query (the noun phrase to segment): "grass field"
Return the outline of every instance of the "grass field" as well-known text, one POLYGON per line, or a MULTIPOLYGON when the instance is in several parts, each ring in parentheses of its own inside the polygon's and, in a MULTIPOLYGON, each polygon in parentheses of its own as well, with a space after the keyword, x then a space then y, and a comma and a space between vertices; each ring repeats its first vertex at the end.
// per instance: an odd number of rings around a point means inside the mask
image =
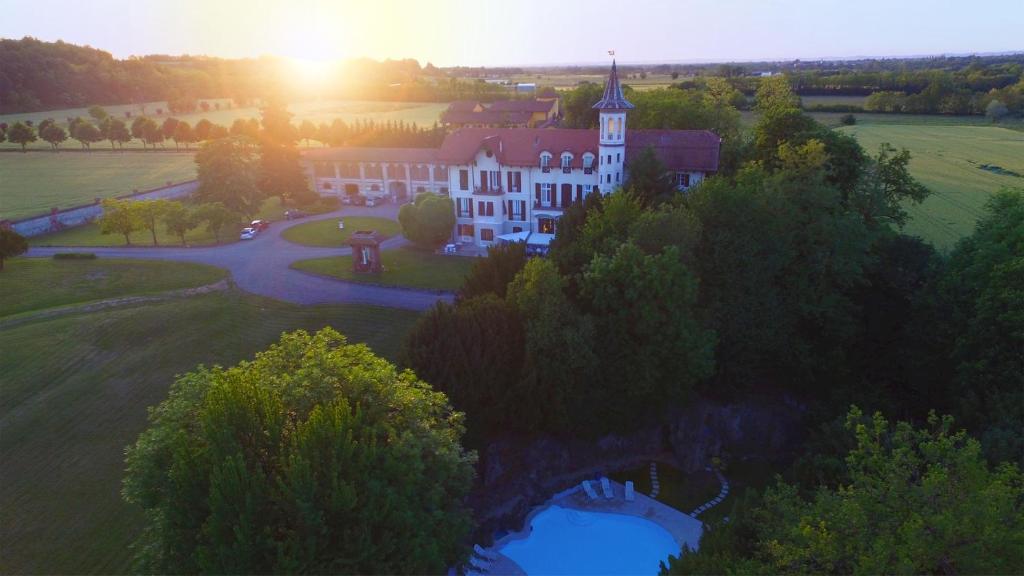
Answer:
POLYGON ((801 102, 804 107, 817 106, 847 105, 854 106, 863 106, 866 100, 866 96, 800 96, 801 102))
POLYGON ((401 339, 417 318, 414 312, 361 306, 295 306, 231 291, 147 305, 36 321, 0 331, 0 371, 3 381, 0 391, 0 567, 4 573, 123 573, 129 571, 130 545, 143 525, 141 511, 124 503, 120 494, 125 446, 133 442, 146 425, 146 408, 164 399, 173 377, 202 363, 232 365, 275 342, 282 331, 303 328, 311 331, 330 324, 356 342, 365 342, 381 355, 394 358, 401 339))
MULTIPOLYGON (((298 124, 305 120, 316 122, 329 122, 338 117, 348 123, 356 120, 393 121, 402 121, 428 127, 439 120, 439 114, 447 108, 447 103, 324 100, 290 103, 289 110, 293 115, 292 122, 298 124)), ((108 106, 104 109, 129 123, 137 116, 148 115, 159 123, 169 116, 188 122, 192 125, 204 118, 228 128, 234 120, 241 118, 260 118, 260 111, 258 106, 227 108, 229 101, 221 100, 222 110, 199 111, 187 114, 170 114, 164 102, 152 102, 145 104, 145 111, 141 105, 108 106), (125 112, 130 112, 133 118, 125 118, 125 112), (162 109, 162 115, 156 115, 157 109, 162 109)), ((67 118, 77 116, 88 117, 88 111, 82 108, 20 114, 0 115, 0 123, 12 124, 18 121, 32 120, 36 124, 47 118, 54 118, 58 124, 66 127, 67 118)), ((51 146, 44 141, 38 140, 28 146, 34 149, 47 149, 51 146)), ((18 144, 6 142, 0 144, 0 148, 21 148, 18 144)), ((70 139, 64 143, 64 147, 79 147, 78 142, 70 139)), ((134 140, 125 147, 142 148, 142 143, 138 140, 134 140)), ((174 146, 172 141, 167 141, 164 146, 172 150, 174 146)), ((102 147, 102 142, 93 147, 102 147)))
POLYGON ((90 153, 71 152, 65 153, 34 152, 30 153, 0 153, 0 219, 16 219, 48 212, 53 207, 66 208, 91 203, 96 198, 105 198, 161 186, 169 182, 180 182, 195 179, 196 167, 191 153, 120 153, 98 150, 90 153))
POLYGON ((227 274, 224 270, 211 266, 187 263, 106 259, 84 260, 64 260, 33 258, 19 258, 8 261, 0 275, 0 317, 46 308, 90 301, 199 286, 213 283, 225 278, 227 274))
POLYGON ((303 245, 325 247, 338 247, 347 245, 347 241, 353 232, 360 230, 374 230, 386 237, 391 237, 401 233, 401 225, 397 222, 386 218, 364 217, 342 217, 345 228, 339 231, 337 219, 322 220, 305 223, 289 228, 282 233, 282 237, 291 242, 303 245))
POLYGON ((999 174, 980 168, 982 164, 995 165, 1024 175, 1024 133, 991 126, 893 125, 858 125, 841 129, 855 136, 868 153, 876 154, 880 143, 888 142, 894 146, 908 148, 912 155, 910 167, 912 175, 932 190, 934 194, 920 205, 908 207, 912 218, 905 231, 929 240, 941 249, 948 250, 958 239, 971 233, 988 197, 1002 186, 1024 187, 1024 178, 999 174))
POLYGON ((459 289, 473 262, 473 258, 456 256, 445 256, 412 248, 401 248, 381 252, 385 271, 379 274, 359 274, 352 271, 352 256, 340 256, 299 261, 292 264, 292 268, 308 272, 335 277, 346 281, 427 289, 453 291, 459 289))

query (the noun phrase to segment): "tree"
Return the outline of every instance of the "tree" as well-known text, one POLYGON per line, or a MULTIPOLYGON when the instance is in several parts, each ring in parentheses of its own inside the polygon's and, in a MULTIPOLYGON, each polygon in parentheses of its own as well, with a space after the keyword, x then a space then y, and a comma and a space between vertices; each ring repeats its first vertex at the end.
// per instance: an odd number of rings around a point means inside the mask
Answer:
POLYGON ((173 117, 167 117, 161 125, 161 133, 164 140, 173 139, 175 132, 175 130, 180 121, 173 117))
POLYGON ((650 206, 670 200, 676 192, 675 184, 673 175, 657 157, 652 147, 648 146, 643 149, 630 164, 629 176, 624 188, 645 206, 650 206))
POLYGON ((309 140, 317 138, 318 132, 317 126, 311 121, 307 119, 302 122, 298 130, 298 134, 299 138, 305 141, 307 148, 309 147, 309 140))
POLYGON ((121 200, 110 198, 102 200, 103 213, 98 220, 102 234, 120 234, 124 236, 126 245, 131 245, 130 234, 141 228, 142 224, 135 202, 128 200, 121 200))
POLYGON ((32 127, 21 122, 15 122, 10 128, 6 135, 8 141, 15 143, 20 144, 23 152, 25 152, 27 144, 37 140, 36 132, 32 127))
POLYGON ((1008 107, 1002 102, 993 98, 988 104, 985 109, 985 114, 994 124, 1002 118, 1008 114, 1008 107))
POLYGON ((204 118, 199 120, 194 127, 193 131, 196 141, 201 142, 205 141, 210 138, 210 133, 213 123, 204 118))
POLYGON ((272 100, 261 110, 263 130, 260 134, 260 169, 259 186, 265 197, 278 196, 284 201, 302 205, 315 202, 318 196, 312 190, 299 162, 299 154, 295 146, 297 132, 290 122, 291 115, 279 101, 272 100))
POLYGON ((482 446, 495 437, 513 431, 530 432, 529 427, 522 424, 519 416, 537 407, 540 400, 521 395, 519 385, 525 347, 523 326, 515 308, 491 293, 483 296, 463 301, 456 305, 441 302, 421 316, 405 340, 402 353, 402 364, 413 369, 417 375, 430 381, 434 387, 448 396, 457 410, 467 413, 467 443, 471 446, 482 446))
POLYGON ((12 229, 4 228, 0 228, 0 272, 4 267, 4 259, 11 258, 23 254, 28 250, 28 243, 26 239, 12 229))
POLYGON ((704 534, 699 549, 671 559, 662 574, 751 573, 796 574, 937 573, 1021 573, 1024 563, 1024 477, 1015 465, 1005 464, 990 469, 982 457, 979 443, 962 431, 952 432, 952 417, 929 417, 927 429, 915 429, 906 421, 892 425, 877 413, 866 424, 860 410, 852 408, 847 417, 847 428, 856 441, 846 458, 848 482, 818 489, 809 501, 801 496, 797 488, 780 482, 766 491, 760 503, 728 524, 718 524, 704 534))
POLYGON ((597 408, 599 419, 608 430, 628 430, 638 419, 651 414, 657 415, 662 408, 687 397, 694 386, 713 372, 714 335, 700 326, 696 318, 697 278, 683 265, 677 248, 669 247, 657 255, 645 254, 632 243, 626 242, 608 255, 597 253, 584 271, 580 284, 583 309, 594 317, 594 353, 600 360, 596 385, 590 386, 591 400, 597 408))
POLYGON ((205 221, 207 224, 207 230, 214 235, 216 244, 220 242, 220 234, 226 227, 237 224, 240 219, 238 214, 219 202, 212 202, 199 205, 196 209, 195 214, 197 221, 205 221))
POLYGON ((237 137, 206 141, 198 151, 196 158, 199 187, 196 192, 197 199, 201 202, 219 202, 229 209, 250 216, 256 215, 265 197, 257 185, 257 164, 250 149, 237 137))
POLYGON ((98 125, 102 125, 103 121, 104 121, 109 117, 109 113, 102 107, 98 105, 94 105, 88 109, 88 113, 95 121, 98 125))
POLYGON ((149 230, 151 233, 154 246, 158 245, 156 232, 159 223, 167 213, 170 201, 162 199, 153 199, 151 200, 139 200, 134 202, 134 206, 137 216, 142 227, 149 230))
POLYGON ((160 126, 152 119, 148 117, 142 116, 137 118, 132 122, 131 129, 132 136, 143 141, 147 146, 151 145, 155 147, 156 143, 163 141, 163 133, 160 126))
POLYGON ((101 141, 104 138, 98 128, 91 123, 84 120, 75 124, 74 128, 71 132, 72 138, 80 142, 83 148, 90 149, 92 143, 101 141))
POLYGON ((564 126, 568 128, 589 129, 598 127, 599 112, 593 109, 593 105, 601 99, 603 92, 603 87, 599 84, 585 81, 580 83, 573 89, 562 94, 562 108, 565 117, 564 126))
POLYGON ((116 143, 119 147, 123 147, 123 144, 131 141, 132 137, 130 132, 125 122, 117 118, 111 116, 104 119, 100 125, 100 129, 102 136, 110 142, 113 151, 116 143))
POLYGON ((50 143, 53 149, 56 151, 61 143, 67 140, 68 136, 67 132, 61 127, 51 121, 47 126, 40 128, 39 135, 42 139, 50 143))
POLYGON ((490 293, 504 298, 509 284, 522 269, 527 261, 525 243, 521 242, 514 242, 491 246, 488 250, 486 257, 474 259, 473 264, 463 283, 458 295, 459 300, 465 300, 490 293))
POLYGON ((180 143, 184 143, 187 151, 189 148, 189 144, 195 140, 192 129, 188 123, 184 121, 179 121, 176 126, 172 137, 175 142, 176 149, 180 143))
POLYGON ((425 248, 435 248, 450 238, 455 224, 454 205, 451 199, 432 194, 419 194, 412 204, 403 205, 399 211, 398 218, 403 230, 403 235, 413 242, 425 248))
POLYGON ((905 225, 909 217, 905 207, 909 204, 921 204, 932 192, 911 176, 908 167, 911 156, 909 150, 905 149, 898 151, 886 142, 880 146, 878 156, 871 161, 859 179, 854 194, 850 195, 846 201, 850 207, 860 213, 868 227, 891 223, 900 229, 905 225))
POLYGON ((329 328, 312 335, 301 331, 282 335, 280 341, 251 361, 229 368, 199 368, 176 379, 166 400, 151 412, 150 426, 127 451, 124 498, 147 511, 148 525, 137 546, 139 570, 164 573, 438 573, 466 558, 465 542, 472 521, 464 500, 472 484, 474 455, 461 448, 462 415, 452 411, 446 397, 408 371, 401 372, 363 345, 349 345, 343 336, 329 328))
POLYGON ((175 235, 180 238, 182 245, 186 246, 186 234, 198 225, 198 221, 195 210, 179 202, 168 202, 165 210, 163 214, 163 221, 166 227, 167 232, 175 235))

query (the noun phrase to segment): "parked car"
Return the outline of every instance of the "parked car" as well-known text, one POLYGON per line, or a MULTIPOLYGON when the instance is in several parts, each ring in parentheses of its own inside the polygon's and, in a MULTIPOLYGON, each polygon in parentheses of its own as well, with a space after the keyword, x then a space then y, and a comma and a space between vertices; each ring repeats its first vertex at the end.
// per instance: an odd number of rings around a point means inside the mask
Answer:
POLYGON ((308 215, 305 211, 294 209, 285 211, 285 216, 287 220, 292 220, 306 217, 308 215))
POLYGON ((258 233, 263 231, 269 228, 270 222, 266 220, 255 220, 251 222, 250 227, 258 233))
POLYGON ((252 239, 256 236, 257 232, 254 228, 246 227, 241 232, 240 236, 240 240, 248 240, 252 239))

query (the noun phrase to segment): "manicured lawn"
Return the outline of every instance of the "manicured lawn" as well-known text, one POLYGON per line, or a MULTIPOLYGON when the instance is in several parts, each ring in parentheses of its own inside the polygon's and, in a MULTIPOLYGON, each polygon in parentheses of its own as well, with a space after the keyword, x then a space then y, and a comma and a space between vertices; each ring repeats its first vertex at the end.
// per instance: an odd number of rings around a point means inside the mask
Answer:
POLYGON ((457 256, 445 256, 412 248, 401 248, 381 252, 385 271, 379 274, 359 274, 352 271, 352 256, 341 256, 298 261, 291 266, 298 270, 335 277, 346 281, 426 289, 453 291, 459 289, 473 262, 472 258, 457 256))
POLYGON ((342 231, 338 227, 338 219, 334 218, 304 223, 289 228, 282 233, 283 238, 294 243, 311 246, 330 247, 346 246, 348 239, 353 232, 360 230, 375 230, 386 237, 392 237, 401 233, 401 225, 396 221, 384 218, 366 217, 342 217, 345 227, 342 231))
MULTIPOLYGON (((164 399, 175 375, 190 370, 200 363, 229 365, 245 359, 277 340, 281 331, 333 326, 355 342, 365 342, 382 355, 393 358, 403 337, 418 316, 415 312, 362 306, 297 306, 229 291, 141 306, 49 319, 0 330, 0 426, 0 545, 3 573, 128 573, 131 544, 142 527, 142 512, 122 502, 120 492, 124 466, 124 450, 146 426, 146 409, 164 399)), ((6 278, 0 277, 0 291, 6 278)))
POLYGON ((143 190, 163 186, 169 181, 178 183, 196 178, 196 167, 191 153, 137 153, 133 152, 119 153, 105 151, 101 148, 90 153, 64 152, 0 153, 0 219, 14 219, 47 213, 54 207, 68 208, 93 202, 95 198, 105 198, 131 193, 134 189, 143 190))
MULTIPOLYGON (((703 471, 687 474, 677 468, 658 462, 659 494, 656 499, 676 509, 688 514, 701 505, 717 495, 721 486, 713 473, 703 471)), ((622 483, 632 479, 636 491, 650 496, 651 487, 649 463, 636 468, 613 473, 608 477, 622 483)))
POLYGON ((982 169, 981 164, 994 165, 1024 175, 1024 133, 993 126, 942 126, 858 125, 841 129, 854 135, 869 154, 875 155, 881 143, 888 142, 898 148, 907 147, 912 155, 910 170, 912 175, 932 190, 933 194, 921 205, 907 207, 912 217, 905 232, 923 237, 941 249, 948 250, 960 238, 970 234, 976 221, 983 212, 983 206, 988 197, 1002 186, 1024 187, 1024 176, 1013 176, 982 169))
MULTIPOLYGON (((66 246, 99 247, 108 246, 119 247, 126 246, 124 236, 119 234, 102 234, 98 224, 94 223, 53 233, 35 237, 28 239, 32 246, 66 246)), ((208 232, 204 224, 186 233, 186 243, 191 246, 216 244, 213 233, 208 232)), ((181 246, 181 240, 175 235, 168 233, 161 223, 157 229, 157 242, 163 246, 181 246)), ((148 229, 133 232, 130 236, 132 245, 143 246, 153 246, 152 234, 148 229)), ((227 227, 221 232, 221 243, 237 242, 239 232, 243 226, 241 220, 237 226, 227 227)))
POLYGON ((112 259, 78 260, 58 260, 46 258, 18 258, 6 261, 5 268, 0 274, 0 317, 57 306, 206 285, 217 282, 227 276, 226 271, 212 266, 188 263, 112 259))

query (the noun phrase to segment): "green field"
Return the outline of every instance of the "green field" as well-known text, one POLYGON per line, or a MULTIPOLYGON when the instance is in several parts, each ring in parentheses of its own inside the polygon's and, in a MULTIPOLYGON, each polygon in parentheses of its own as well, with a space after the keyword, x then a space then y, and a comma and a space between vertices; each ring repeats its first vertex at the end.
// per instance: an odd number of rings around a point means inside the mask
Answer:
POLYGON ((801 96, 800 99, 803 107, 820 106, 846 105, 853 106, 864 106, 866 96, 846 96, 842 95, 832 96, 801 96))
POLYGON ((93 202, 95 198, 104 198, 162 186, 169 182, 180 182, 195 179, 196 169, 192 153, 118 153, 98 150, 90 153, 75 152, 55 153, 44 152, 20 153, 0 153, 0 219, 15 219, 46 213, 53 207, 66 208, 93 202))
POLYGON ((0 302, 0 317, 47 308, 110 298, 151 293, 212 284, 227 277, 227 273, 219 268, 198 264, 170 262, 106 259, 84 260, 33 259, 19 258, 8 261, 0 275, 0 291, 4 295, 0 302))
POLYGON ((385 271, 379 274, 360 274, 352 271, 352 256, 340 256, 299 261, 292 264, 292 268, 307 272, 339 278, 345 281, 438 290, 454 291, 460 288, 473 263, 473 259, 468 257, 439 255, 432 252, 409 248, 382 251, 382 258, 385 271))
MULTIPOLYGON (((0 569, 5 573, 121 573, 129 571, 130 545, 142 526, 141 511, 125 504, 120 497, 124 449, 146 427, 146 408, 163 400, 174 375, 187 371, 200 363, 230 365, 247 358, 276 340, 282 331, 302 328, 312 330, 331 325, 357 342, 367 342, 376 352, 394 359, 401 339, 417 318, 415 312, 362 306, 296 306, 232 291, 136 306, 37 320, 0 330, 0 375, 0 430, 0 569)), ((0 272, 0 292, 6 286, 8 272, 0 272)), ((97 291, 76 293, 86 300, 98 296, 97 291)), ((47 274, 36 276, 42 286, 47 286, 47 274)), ((67 303, 72 293, 53 301, 67 303)), ((11 269, 21 268, 23 262, 15 260, 11 269)))
MULTIPOLYGON (((293 115, 292 122, 297 124, 307 119, 317 123, 328 122, 338 118, 350 123, 356 120, 393 121, 402 121, 428 127, 438 121, 440 113, 447 108, 447 103, 324 100, 291 103, 288 108, 293 115)), ((228 108, 229 100, 220 100, 222 110, 199 111, 187 114, 170 114, 164 102, 152 102, 140 105, 106 106, 106 110, 129 123, 137 116, 148 115, 159 123, 171 116, 194 125, 203 118, 228 128, 234 120, 241 118, 260 118, 260 109, 256 106, 228 108), (126 111, 132 114, 131 118, 125 118, 126 111), (157 116, 158 108, 163 111, 157 116)), ((31 120, 36 124, 47 118, 54 118, 58 124, 66 127, 67 118, 77 116, 88 117, 87 109, 77 108, 20 114, 0 115, 0 123, 12 124, 18 121, 31 120)), ((32 148, 47 149, 51 146, 46 141, 38 140, 28 146, 32 148)), ((70 139, 61 146, 73 148, 79 147, 78 142, 70 139)), ((0 148, 21 148, 18 144, 6 142, 0 144, 0 148)), ((142 148, 142 143, 138 140, 134 140, 125 147, 142 148)), ((167 141, 163 146, 174 151, 174 141, 167 141)), ((104 143, 97 143, 94 148, 102 147, 104 143)))
POLYGON ((282 237, 288 241, 302 245, 324 247, 334 247, 347 246, 347 241, 353 232, 361 230, 375 230, 386 238, 401 234, 401 225, 396 221, 384 218, 368 217, 342 217, 345 226, 343 230, 338 228, 338 219, 321 220, 305 223, 289 228, 282 233, 282 237))
POLYGON ((898 148, 907 147, 912 155, 910 167, 912 175, 932 190, 934 194, 920 205, 908 207, 912 218, 905 231, 929 240, 942 250, 948 250, 958 239, 971 233, 989 195, 1003 186, 1024 187, 1024 178, 1000 174, 980 168, 982 164, 994 165, 1024 175, 1024 133, 992 126, 892 125, 859 125, 840 129, 855 136, 869 154, 876 154, 881 143, 888 142, 898 148))

